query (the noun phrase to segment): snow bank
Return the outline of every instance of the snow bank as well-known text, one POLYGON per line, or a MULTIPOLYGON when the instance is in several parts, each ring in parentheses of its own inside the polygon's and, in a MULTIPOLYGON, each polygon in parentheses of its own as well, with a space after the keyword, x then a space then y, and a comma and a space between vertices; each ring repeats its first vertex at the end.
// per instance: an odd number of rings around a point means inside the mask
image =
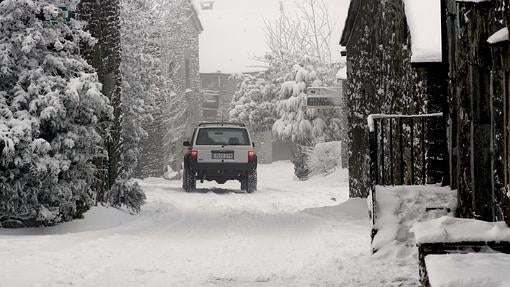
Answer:
POLYGON ((495 287, 510 286, 510 276, 510 255, 497 253, 471 253, 469 254, 428 255, 425 259, 430 286, 435 287, 448 287, 452 286, 475 287, 495 287))
POLYGON ((439 218, 425 222, 415 223, 411 230, 415 235, 417 243, 453 242, 474 241, 484 242, 493 241, 510 241, 510 228, 507 227, 505 222, 488 222, 472 219, 455 218, 453 217, 444 216, 439 218))
POLYGON ((487 42, 490 44, 494 44, 506 41, 510 40, 509 39, 509 31, 507 27, 506 27, 499 30, 488 38, 487 42))
POLYGON ((84 219, 77 219, 70 222, 66 222, 55 226, 47 227, 28 228, 16 229, 0 229, 0 235, 38 235, 61 234, 77 233, 95 231, 104 230, 118 227, 135 220, 139 217, 131 215, 128 211, 120 208, 94 206, 84 214, 84 219))
POLYGON ((426 1, 422 0, 404 0, 406 17, 411 36, 411 43, 412 55, 411 60, 413 63, 438 62, 442 62, 442 39, 441 16, 441 0, 430 0, 426 1))
POLYGON ((362 198, 351 198, 346 201, 338 205, 306 209, 303 212, 307 213, 324 218, 328 218, 338 220, 349 219, 353 219, 362 221, 366 222, 368 213, 367 208, 367 204, 366 199, 362 198))
POLYGON ((373 241, 372 246, 373 250, 378 250, 387 248, 392 249, 396 252, 403 248, 412 248, 415 252, 415 240, 410 230, 414 223, 448 214, 448 208, 450 212, 454 211, 456 204, 456 191, 453 191, 446 187, 431 186, 403 186, 387 187, 377 186, 376 191, 377 216, 374 228, 377 229, 377 233, 373 241))

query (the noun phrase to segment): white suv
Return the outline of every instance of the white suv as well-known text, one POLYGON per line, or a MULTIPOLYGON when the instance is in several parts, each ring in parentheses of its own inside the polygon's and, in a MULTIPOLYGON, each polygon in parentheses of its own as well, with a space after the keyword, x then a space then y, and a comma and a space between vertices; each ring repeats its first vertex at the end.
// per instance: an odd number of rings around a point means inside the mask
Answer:
POLYGON ((248 130, 244 124, 236 123, 201 123, 194 131, 191 141, 184 142, 184 146, 188 147, 188 151, 185 155, 184 160, 183 189, 187 192, 194 192, 196 188, 196 181, 215 181, 219 184, 223 184, 229 180, 237 180, 241 182, 241 189, 249 193, 256 191, 257 187, 257 156, 248 130))

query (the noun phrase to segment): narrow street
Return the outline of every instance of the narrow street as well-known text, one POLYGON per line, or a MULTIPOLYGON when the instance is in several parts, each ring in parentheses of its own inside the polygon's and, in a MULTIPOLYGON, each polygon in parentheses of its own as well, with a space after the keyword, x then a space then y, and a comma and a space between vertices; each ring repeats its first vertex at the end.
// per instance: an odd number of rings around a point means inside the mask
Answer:
POLYGON ((259 171, 259 190, 253 194, 240 193, 237 181, 215 189, 214 184, 198 184, 198 193, 188 194, 181 191, 180 182, 154 178, 141 182, 149 200, 139 216, 130 216, 121 210, 97 207, 85 215, 85 219, 48 228, 13 230, 0 230, 0 258, 9 258, 0 262, 0 287, 15 286, 416 286, 417 272, 413 259, 396 259, 394 254, 382 254, 370 257, 369 231, 365 200, 359 199, 348 200, 348 185, 346 171, 339 171, 327 177, 317 176, 305 182, 293 180, 291 162, 278 162, 271 165, 261 165, 259 171))

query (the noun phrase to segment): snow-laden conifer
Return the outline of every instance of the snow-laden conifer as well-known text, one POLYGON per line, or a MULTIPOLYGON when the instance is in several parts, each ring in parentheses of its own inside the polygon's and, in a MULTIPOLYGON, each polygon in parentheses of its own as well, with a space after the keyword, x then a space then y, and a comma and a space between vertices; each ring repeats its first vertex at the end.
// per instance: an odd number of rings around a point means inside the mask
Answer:
POLYGON ((99 119, 110 117, 112 110, 107 99, 101 92, 101 86, 93 69, 80 56, 80 45, 90 45, 94 42, 89 34, 83 31, 83 23, 67 17, 63 8, 74 10, 78 1, 20 0, 5 0, 0 3, 0 201, 0 221, 13 221, 23 224, 50 224, 72 219, 87 210, 94 201, 94 167, 92 160, 103 155, 100 146, 102 139, 96 130, 99 119))

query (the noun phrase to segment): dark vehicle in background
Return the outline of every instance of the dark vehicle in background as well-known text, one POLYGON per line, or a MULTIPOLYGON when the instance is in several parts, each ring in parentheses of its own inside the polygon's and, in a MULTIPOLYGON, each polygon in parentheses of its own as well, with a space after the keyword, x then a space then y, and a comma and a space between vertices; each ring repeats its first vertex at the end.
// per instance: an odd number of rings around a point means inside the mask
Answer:
POLYGON ((257 187, 257 156, 248 130, 243 123, 212 123, 201 123, 194 131, 191 140, 184 142, 184 146, 188 147, 184 160, 183 183, 183 189, 187 192, 194 192, 196 189, 196 181, 215 181, 219 184, 223 184, 229 180, 238 180, 241 184, 241 189, 249 193, 256 191, 257 187))

